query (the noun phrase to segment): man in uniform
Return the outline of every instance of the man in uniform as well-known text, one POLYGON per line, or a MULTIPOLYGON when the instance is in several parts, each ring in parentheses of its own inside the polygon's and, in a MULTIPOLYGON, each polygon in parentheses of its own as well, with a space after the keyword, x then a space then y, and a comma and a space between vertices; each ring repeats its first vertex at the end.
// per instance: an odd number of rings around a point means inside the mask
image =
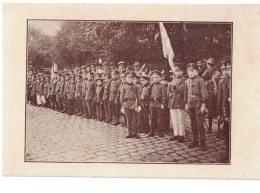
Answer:
POLYGON ((151 131, 149 135, 149 137, 151 137, 155 136, 155 130, 158 129, 159 135, 159 137, 163 137, 163 109, 164 111, 166 105, 166 101, 167 93, 165 85, 161 84, 161 72, 155 70, 151 73, 152 79, 152 83, 148 89, 148 91, 146 96, 149 100, 149 104, 151 117, 151 131))
POLYGON ((137 85, 133 84, 133 79, 135 75, 135 72, 131 71, 127 71, 129 72, 126 72, 126 84, 123 85, 122 88, 120 95, 120 99, 121 103, 126 115, 128 130, 128 134, 126 137, 126 138, 130 138, 135 137, 136 139, 140 139, 141 138, 138 133, 138 129, 137 122, 136 117, 137 119, 137 112, 139 108, 139 111, 141 107, 138 105, 140 99, 139 88, 137 85))
POLYGON ((110 89, 110 85, 112 80, 110 74, 105 74, 104 77, 105 78, 104 83, 104 93, 103 91, 102 101, 104 106, 105 116, 105 120, 103 120, 107 123, 109 123, 111 121, 111 117, 109 107, 109 101, 110 89))
POLYGON ((134 70, 136 74, 138 74, 140 70, 140 63, 137 61, 136 61, 133 66, 134 66, 134 70))
POLYGON ((208 93, 205 84, 204 80, 200 77, 198 75, 198 69, 196 64, 194 63, 189 63, 187 66, 187 72, 189 77, 185 82, 184 96, 185 106, 185 110, 189 113, 191 122, 191 126, 193 135, 193 141, 189 146, 189 148, 199 147, 199 139, 197 138, 200 138, 200 145, 202 150, 204 151, 206 150, 205 135, 205 130, 203 122, 203 116, 206 111, 206 101, 208 98, 208 93))
POLYGON ((77 116, 81 116, 83 115, 81 95, 82 87, 81 89, 82 85, 81 76, 80 74, 77 74, 76 77, 75 93, 75 104, 76 114, 77 116))
POLYGON ((125 74, 125 69, 126 71, 125 66, 126 65, 124 61, 120 61, 119 63, 118 61, 118 70, 120 74, 121 77, 124 72, 125 74))

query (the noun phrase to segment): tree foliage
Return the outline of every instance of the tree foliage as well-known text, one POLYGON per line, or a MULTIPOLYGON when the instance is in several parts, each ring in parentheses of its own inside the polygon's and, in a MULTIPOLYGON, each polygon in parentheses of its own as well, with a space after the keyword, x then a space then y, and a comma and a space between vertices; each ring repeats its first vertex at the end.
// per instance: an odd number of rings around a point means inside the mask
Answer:
MULTIPOLYGON (((95 22, 79 21, 66 21, 61 24, 60 29, 54 37, 45 35, 33 28, 29 27, 28 32, 28 60, 35 68, 39 69, 43 67, 50 67, 54 61, 62 68, 70 68, 87 64, 93 64, 97 63, 99 58, 108 63, 116 63, 122 60, 131 66, 136 60, 142 63, 151 64, 152 68, 160 69, 169 67, 167 60, 163 57, 161 40, 158 22, 157 23, 149 22, 117 22, 99 21, 95 22)), ((175 55, 175 62, 180 62, 185 63, 198 60, 202 58, 213 57, 218 60, 231 56, 231 24, 193 23, 185 23, 179 22, 177 23, 164 23, 166 29, 170 39, 175 55)))

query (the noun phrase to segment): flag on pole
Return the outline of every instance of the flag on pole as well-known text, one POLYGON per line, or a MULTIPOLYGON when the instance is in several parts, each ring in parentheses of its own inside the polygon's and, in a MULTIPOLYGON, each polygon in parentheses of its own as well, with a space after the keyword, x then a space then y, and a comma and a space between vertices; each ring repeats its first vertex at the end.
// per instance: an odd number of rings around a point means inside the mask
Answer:
POLYGON ((52 67, 51 70, 51 78, 52 80, 55 76, 54 72, 58 72, 58 65, 54 62, 52 67))
POLYGON ((170 40, 168 36, 167 32, 162 22, 159 23, 160 28, 162 43, 164 57, 168 59, 169 64, 173 72, 174 70, 175 69, 173 60, 174 56, 175 56, 171 45, 170 40))

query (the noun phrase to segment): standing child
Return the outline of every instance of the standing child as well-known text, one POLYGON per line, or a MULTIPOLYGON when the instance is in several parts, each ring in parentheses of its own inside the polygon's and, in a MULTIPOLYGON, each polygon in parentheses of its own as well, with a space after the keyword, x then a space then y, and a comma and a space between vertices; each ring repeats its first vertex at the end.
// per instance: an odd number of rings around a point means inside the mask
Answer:
POLYGON ((74 113, 75 94, 75 76, 71 76, 69 84, 67 89, 68 103, 68 113, 69 115, 73 115, 74 113))
POLYGON ((94 73, 92 72, 88 72, 87 77, 88 81, 86 83, 86 101, 88 113, 87 119, 93 118, 94 119, 96 118, 94 106, 94 99, 93 101, 95 94, 95 90, 94 73))
POLYGON ((40 96, 43 108, 44 106, 45 108, 46 102, 46 98, 44 92, 45 77, 43 75, 41 78, 40 86, 39 84, 40 89, 39 87, 40 91, 40 96))
POLYGON ((141 75, 140 77, 141 86, 139 90, 140 94, 140 102, 141 110, 139 114, 140 116, 140 125, 141 131, 145 133, 149 133, 150 129, 149 122, 149 101, 145 96, 148 90, 149 86, 149 76, 143 75, 141 75))
POLYGON ((75 96, 75 102, 76 114, 77 116, 81 116, 83 115, 82 110, 83 109, 82 106, 81 93, 82 85, 81 76, 82 75, 78 74, 76 76, 76 81, 75 96))
POLYGON ((161 81, 161 72, 160 72, 156 70, 151 73, 152 79, 152 83, 150 86, 148 93, 147 92, 148 96, 150 105, 151 123, 151 131, 149 135, 149 137, 151 137, 155 136, 155 130, 157 129, 159 133, 159 137, 163 137, 163 112, 165 108, 166 104, 166 101, 167 93, 165 85, 160 83, 161 81))
POLYGON ((104 80, 100 77, 99 76, 96 80, 96 91, 95 95, 94 100, 96 104, 97 120, 102 121, 103 119, 102 104, 101 106, 102 102, 102 98, 104 90, 103 81, 104 80))
POLYGON ((45 78, 44 91, 44 95, 46 99, 46 107, 50 107, 49 100, 49 94, 50 80, 48 76, 46 74, 45 78))
POLYGON ((185 130, 184 110, 185 106, 184 97, 184 92, 185 78, 182 76, 183 72, 177 65, 175 68, 175 72, 176 78, 174 81, 169 84, 168 92, 169 102, 170 114, 173 126, 173 137, 170 138, 170 141, 178 140, 179 144, 184 142, 185 130))
POLYGON ((193 135, 193 141, 189 146, 189 148, 199 147, 199 138, 200 140, 200 145, 202 150, 204 151, 206 150, 205 135, 205 129, 203 123, 203 116, 206 111, 206 101, 208 97, 208 95, 204 80, 200 77, 198 75, 198 69, 196 64, 194 63, 189 63, 187 66, 187 72, 189 77, 185 82, 184 98, 185 104, 185 110, 189 113, 191 122, 191 126, 193 135))
POLYGON ((118 125, 119 124, 120 110, 120 103, 116 103, 116 101, 115 101, 119 88, 121 84, 121 81, 119 79, 119 72, 117 70, 113 70, 111 74, 112 78, 112 80, 110 84, 110 88, 109 103, 109 109, 110 113, 112 116, 112 122, 110 122, 114 125, 118 125))
POLYGON ((139 88, 137 85, 133 84, 133 81, 135 76, 135 72, 133 71, 130 71, 126 72, 126 83, 127 84, 123 85, 122 90, 120 95, 120 99, 121 103, 126 115, 128 130, 128 134, 126 137, 126 138, 130 138, 135 137, 136 139, 140 139, 141 138, 138 133, 138 129, 137 122, 136 117, 137 119, 137 111, 140 111, 141 109, 140 105, 139 107, 140 96, 139 92, 139 88))
POLYGON ((105 78, 104 83, 105 81, 104 86, 104 90, 102 98, 103 103, 104 107, 105 115, 105 120, 103 120, 107 123, 109 123, 111 120, 111 115, 109 109, 109 104, 110 86, 111 80, 112 82, 111 77, 109 73, 104 75, 105 78))
POLYGON ((40 91, 40 86, 41 80, 40 82, 40 77, 37 77, 36 80, 36 84, 35 89, 36 97, 37 105, 40 106, 42 105, 40 91))

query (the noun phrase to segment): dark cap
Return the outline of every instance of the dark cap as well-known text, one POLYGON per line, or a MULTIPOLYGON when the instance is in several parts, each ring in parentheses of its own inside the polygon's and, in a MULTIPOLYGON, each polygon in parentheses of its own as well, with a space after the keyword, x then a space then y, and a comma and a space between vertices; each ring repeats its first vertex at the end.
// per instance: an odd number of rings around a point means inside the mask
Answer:
POLYGON ((136 77, 136 73, 133 71, 128 71, 125 73, 125 77, 129 76, 134 77, 136 77))
POLYGON ((125 65, 125 62, 124 61, 120 61, 119 63, 118 61, 118 65, 125 65))
POLYGON ((189 70, 198 70, 198 68, 197 64, 193 63, 189 63, 186 65, 186 69, 189 70))
POLYGON ((149 74, 152 76, 154 74, 161 76, 162 75, 160 71, 156 70, 153 71, 149 74))
POLYGON ((140 65, 140 64, 137 60, 134 64, 134 67, 139 67, 140 65))
POLYGON ((150 77, 147 75, 140 75, 139 77, 142 79, 149 80, 150 77))
POLYGON ((114 70, 111 72, 118 75, 119 73, 119 71, 118 70, 114 70))

